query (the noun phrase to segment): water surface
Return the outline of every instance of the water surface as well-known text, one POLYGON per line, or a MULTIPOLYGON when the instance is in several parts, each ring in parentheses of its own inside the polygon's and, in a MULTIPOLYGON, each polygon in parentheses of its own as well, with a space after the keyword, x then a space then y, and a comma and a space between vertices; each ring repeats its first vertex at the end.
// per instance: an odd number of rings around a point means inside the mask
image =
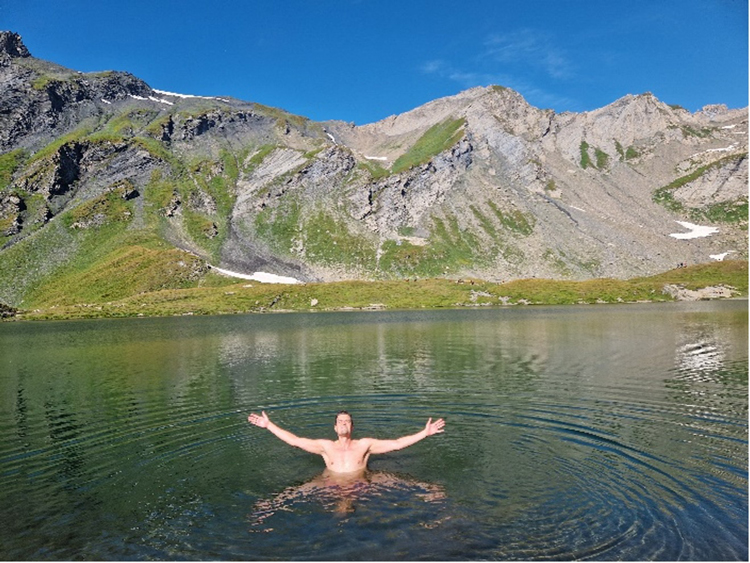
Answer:
POLYGON ((748 508, 747 480, 748 332, 746 300, 693 303, 416 312, 335 313, 0 324, 0 557, 10 559, 501 559, 747 560, 748 508), (429 417, 446 417, 447 431, 403 451, 371 458, 369 475, 353 483, 326 481, 322 459, 289 447, 246 421, 247 414, 264 408, 278 424, 303 436, 333 438, 334 413, 345 408, 354 415, 355 435, 389 438, 418 431, 429 417))

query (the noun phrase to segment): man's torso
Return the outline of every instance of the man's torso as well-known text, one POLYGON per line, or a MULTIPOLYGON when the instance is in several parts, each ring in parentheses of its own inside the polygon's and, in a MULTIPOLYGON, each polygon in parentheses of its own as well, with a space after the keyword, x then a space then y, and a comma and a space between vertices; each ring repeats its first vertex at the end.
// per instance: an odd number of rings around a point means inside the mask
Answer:
POLYGON ((324 446, 324 452, 322 455, 329 470, 339 473, 345 473, 362 470, 366 468, 369 455, 370 444, 366 438, 359 440, 351 440, 348 444, 344 445, 336 442, 326 440, 324 446))

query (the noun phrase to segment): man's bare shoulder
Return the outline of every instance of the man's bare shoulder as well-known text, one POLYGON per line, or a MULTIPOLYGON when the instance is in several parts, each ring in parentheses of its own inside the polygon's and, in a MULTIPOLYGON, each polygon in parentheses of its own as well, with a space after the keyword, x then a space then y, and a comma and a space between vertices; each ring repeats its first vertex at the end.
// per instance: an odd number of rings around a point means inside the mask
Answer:
POLYGON ((311 441, 313 441, 323 446, 327 447, 334 446, 336 442, 332 440, 328 439, 311 439, 311 441))
POLYGON ((369 449, 373 443, 379 441, 374 438, 368 437, 360 438, 352 441, 352 445, 356 448, 369 449))

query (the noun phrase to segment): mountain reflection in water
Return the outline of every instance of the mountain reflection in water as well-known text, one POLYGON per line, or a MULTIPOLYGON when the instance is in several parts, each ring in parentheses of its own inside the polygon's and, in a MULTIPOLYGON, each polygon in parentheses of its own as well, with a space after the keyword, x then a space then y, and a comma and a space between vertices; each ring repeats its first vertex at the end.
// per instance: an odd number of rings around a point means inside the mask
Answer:
POLYGON ((0 323, 0 560, 748 560, 748 321, 747 300, 582 307, 536 307, 483 310, 264 315, 46 323, 0 323), (357 477, 323 474, 321 461, 249 426, 247 414, 268 409, 285 429, 313 438, 330 437, 332 414, 343 408, 356 415, 359 434, 382 439, 407 434, 431 415, 446 418, 446 432, 397 453, 370 459, 371 471, 357 477))

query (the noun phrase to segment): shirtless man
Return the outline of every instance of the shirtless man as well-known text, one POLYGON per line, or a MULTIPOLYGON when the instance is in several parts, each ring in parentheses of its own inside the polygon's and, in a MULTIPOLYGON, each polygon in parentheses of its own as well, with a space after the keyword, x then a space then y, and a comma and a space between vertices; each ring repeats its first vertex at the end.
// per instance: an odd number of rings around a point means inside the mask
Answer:
POLYGON ((337 414, 334 429, 338 437, 336 441, 324 439, 315 439, 301 438, 271 422, 266 413, 262 411, 261 416, 253 413, 249 415, 248 421, 258 427, 267 429, 284 442, 308 452, 322 456, 329 471, 336 473, 348 473, 362 471, 366 469, 370 454, 381 454, 402 449, 412 445, 429 436, 443 432, 445 423, 442 418, 432 422, 431 417, 427 422, 424 429, 417 433, 392 440, 381 440, 372 438, 352 439, 353 423, 351 415, 347 411, 342 411, 337 414))

